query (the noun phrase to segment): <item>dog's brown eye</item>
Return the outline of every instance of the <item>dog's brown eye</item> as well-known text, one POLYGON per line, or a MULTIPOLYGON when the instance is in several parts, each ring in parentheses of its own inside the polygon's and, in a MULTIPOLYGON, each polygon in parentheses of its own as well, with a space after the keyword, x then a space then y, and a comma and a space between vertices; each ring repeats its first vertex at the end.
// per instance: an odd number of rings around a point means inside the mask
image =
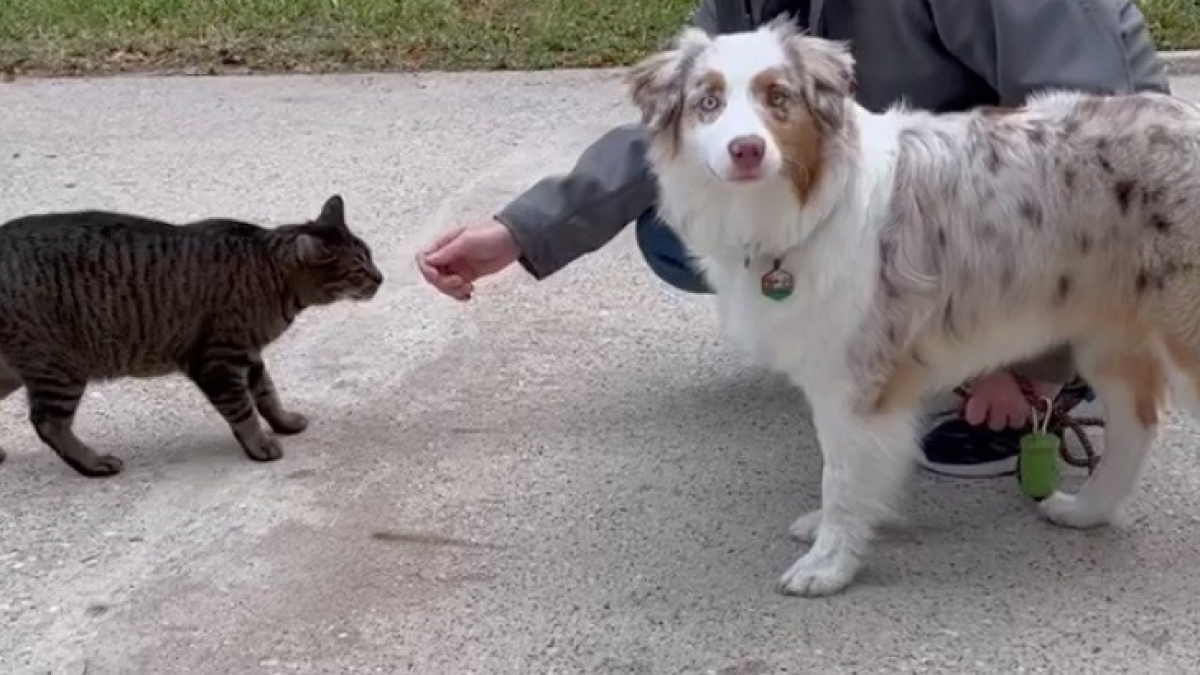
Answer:
POLYGON ((776 88, 771 91, 769 102, 772 107, 783 107, 789 102, 789 97, 787 93, 780 89, 776 88))

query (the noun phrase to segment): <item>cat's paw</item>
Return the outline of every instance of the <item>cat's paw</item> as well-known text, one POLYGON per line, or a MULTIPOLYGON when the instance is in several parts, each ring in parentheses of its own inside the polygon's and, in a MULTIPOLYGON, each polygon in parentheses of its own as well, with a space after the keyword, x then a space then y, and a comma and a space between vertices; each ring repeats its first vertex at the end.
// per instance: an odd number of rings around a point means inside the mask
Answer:
POLYGON ((267 420, 269 425, 275 433, 289 435, 301 433, 307 428, 309 421, 305 415, 285 411, 280 413, 276 416, 267 420))
POLYGON ((283 455, 282 445, 275 439, 266 436, 262 436, 256 441, 243 444, 243 448, 248 457, 254 461, 263 462, 274 461, 280 459, 283 455))
POLYGON ((113 455, 96 455, 77 461, 67 460, 68 464, 80 474, 90 478, 99 478, 112 476, 121 472, 123 468, 123 461, 113 455))

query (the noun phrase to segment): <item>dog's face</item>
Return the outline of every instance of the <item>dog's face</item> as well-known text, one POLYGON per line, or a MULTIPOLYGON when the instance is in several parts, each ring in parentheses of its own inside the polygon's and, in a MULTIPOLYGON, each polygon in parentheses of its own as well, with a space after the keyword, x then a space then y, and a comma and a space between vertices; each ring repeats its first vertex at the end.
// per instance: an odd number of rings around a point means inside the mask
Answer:
POLYGON ((627 79, 630 95, 642 114, 642 121, 650 134, 655 162, 682 161, 700 164, 717 179, 730 184, 751 185, 778 179, 791 180, 803 196, 817 179, 824 140, 842 130, 846 115, 846 102, 852 92, 853 62, 844 44, 804 36, 790 23, 779 19, 757 31, 713 37, 696 28, 683 29, 670 48, 650 55, 631 69, 627 79))

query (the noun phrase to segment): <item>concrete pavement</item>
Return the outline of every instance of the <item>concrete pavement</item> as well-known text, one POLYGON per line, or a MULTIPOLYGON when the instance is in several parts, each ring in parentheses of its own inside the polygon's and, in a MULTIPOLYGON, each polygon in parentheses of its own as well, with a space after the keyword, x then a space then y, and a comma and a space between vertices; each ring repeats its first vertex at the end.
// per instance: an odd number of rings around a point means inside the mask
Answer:
MULTIPOLYGON (((125 473, 105 481, 81 479, 36 440, 20 396, 0 405, 0 442, 10 455, 0 472, 0 673, 463 673, 1088 672, 1196 670, 1200 624, 1200 474, 1195 423, 1172 423, 1153 456, 1128 527, 1090 534, 1057 530, 1040 521, 1011 480, 955 481, 919 474, 911 486, 910 525, 881 540, 862 580, 845 594, 815 602, 778 596, 771 586, 802 548, 786 537, 790 520, 818 504, 820 460, 802 397, 780 379, 755 371, 719 343, 707 301, 671 293, 641 266, 630 233, 540 285, 515 269, 482 286, 472 305, 454 305, 422 285, 410 263, 415 248, 444 226, 484 216, 546 172, 567 169, 587 141, 632 115, 611 73, 123 79, 0 84, 0 218, 47 209, 94 207, 130 210, 173 219, 220 215, 276 222, 311 217, 331 192, 345 196, 349 217, 373 246, 388 280, 374 303, 312 311, 267 355, 286 403, 313 417, 307 433, 284 439, 285 458, 263 466, 245 460, 217 413, 181 378, 93 386, 76 425, 81 437, 125 459, 125 473)), ((1200 100, 1200 79, 1178 79, 1179 92, 1200 100)))

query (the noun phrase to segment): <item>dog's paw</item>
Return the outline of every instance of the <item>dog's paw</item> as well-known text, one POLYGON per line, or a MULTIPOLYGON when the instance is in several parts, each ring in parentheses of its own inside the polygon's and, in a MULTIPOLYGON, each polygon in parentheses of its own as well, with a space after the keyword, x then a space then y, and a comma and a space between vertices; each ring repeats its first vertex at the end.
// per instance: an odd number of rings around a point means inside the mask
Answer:
POLYGON ((796 519, 789 528, 789 533, 792 538, 798 541, 812 544, 816 539, 821 519, 821 510, 819 509, 808 513, 796 519))
POLYGON ((849 553, 827 553, 822 555, 814 550, 809 551, 792 565, 781 577, 778 588, 779 592, 786 595, 811 598, 836 594, 849 586, 858 571, 859 563, 856 557, 849 553))
POLYGON ((1081 500, 1078 496, 1060 492, 1056 492, 1039 503, 1038 508, 1042 515, 1049 521, 1060 526, 1076 529, 1089 529, 1110 524, 1112 517, 1110 513, 1085 500, 1081 500))

